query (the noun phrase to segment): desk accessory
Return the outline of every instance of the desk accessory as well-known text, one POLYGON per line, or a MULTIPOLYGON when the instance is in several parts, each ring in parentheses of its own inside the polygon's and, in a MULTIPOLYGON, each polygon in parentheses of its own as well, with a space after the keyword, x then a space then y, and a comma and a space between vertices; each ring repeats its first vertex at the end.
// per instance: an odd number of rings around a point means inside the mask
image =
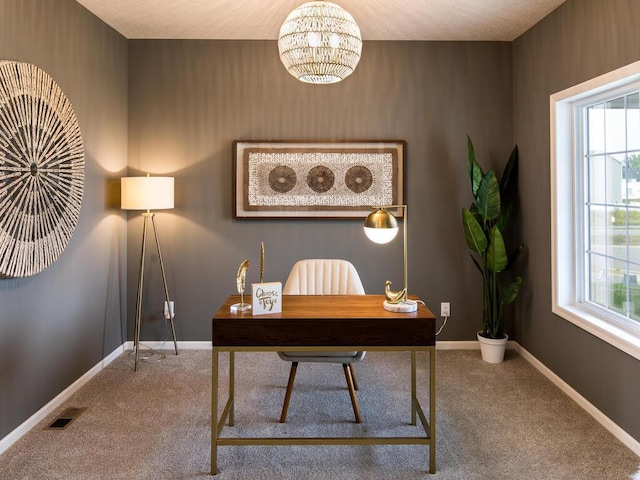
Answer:
POLYGON ((364 226, 365 233, 369 239, 378 244, 385 244, 394 239, 398 231, 397 221, 394 215, 386 209, 393 208, 402 209, 404 212, 403 229, 404 240, 403 247, 404 252, 403 257, 404 285, 403 289, 399 291, 392 291, 390 288, 391 283, 388 279, 385 283, 385 300, 383 304, 384 309, 389 311, 407 313, 416 311, 418 306, 415 301, 407 299, 407 223, 408 215, 407 210, 407 205, 388 205, 390 206, 376 207, 376 211, 368 215, 365 221, 364 226))
POLYGON ((246 275, 249 265, 249 261, 245 259, 240 265, 237 273, 236 284, 237 290, 241 297, 241 302, 231 305, 230 310, 232 312, 241 312, 246 311, 252 309, 251 304, 247 303, 244 303, 244 291, 246 283, 246 275))
POLYGON ((282 282, 269 282, 265 283, 261 282, 252 284, 252 295, 253 315, 282 313, 282 282))

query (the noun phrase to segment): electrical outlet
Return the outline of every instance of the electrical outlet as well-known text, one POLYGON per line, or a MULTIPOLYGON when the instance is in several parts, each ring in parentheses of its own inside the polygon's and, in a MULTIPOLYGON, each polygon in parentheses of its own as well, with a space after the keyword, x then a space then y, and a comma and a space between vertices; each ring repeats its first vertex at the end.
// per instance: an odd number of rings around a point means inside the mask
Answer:
POLYGON ((450 315, 450 303, 448 302, 442 302, 441 305, 441 317, 449 317, 450 315))
POLYGON ((165 300, 163 308, 164 317, 168 320, 175 317, 175 306, 174 301, 170 301, 168 304, 165 300))

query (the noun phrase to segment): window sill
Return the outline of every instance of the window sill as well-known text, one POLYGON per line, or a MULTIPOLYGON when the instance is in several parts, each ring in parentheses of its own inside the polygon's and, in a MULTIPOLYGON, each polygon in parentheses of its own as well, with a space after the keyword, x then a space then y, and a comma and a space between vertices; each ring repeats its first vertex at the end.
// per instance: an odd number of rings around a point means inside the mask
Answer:
POLYGON ((563 306, 555 306, 552 310, 553 313, 572 323, 593 335, 635 358, 640 360, 640 337, 629 330, 620 327, 613 324, 608 320, 604 320, 591 312, 584 308, 573 306, 565 305, 563 306))

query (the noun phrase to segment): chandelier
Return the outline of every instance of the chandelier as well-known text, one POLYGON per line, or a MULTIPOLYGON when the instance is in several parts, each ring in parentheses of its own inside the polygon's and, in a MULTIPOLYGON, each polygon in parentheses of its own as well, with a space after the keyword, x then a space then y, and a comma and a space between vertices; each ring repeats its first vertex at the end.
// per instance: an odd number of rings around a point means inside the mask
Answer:
POLYGON ((289 73, 301 81, 309 83, 322 84, 337 83, 353 73, 360 59, 362 44, 360 29, 351 15, 337 4, 327 1, 308 1, 292 11, 281 26, 278 41, 279 54, 282 62, 289 73))

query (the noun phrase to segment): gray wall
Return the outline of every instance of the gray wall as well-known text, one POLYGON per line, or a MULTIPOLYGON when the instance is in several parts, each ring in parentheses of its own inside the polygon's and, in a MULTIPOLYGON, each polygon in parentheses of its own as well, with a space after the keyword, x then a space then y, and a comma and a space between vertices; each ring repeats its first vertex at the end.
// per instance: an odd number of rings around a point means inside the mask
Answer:
MULTIPOLYGON (((400 245, 381 247, 364 240, 360 221, 236 221, 231 217, 232 140, 351 140, 402 139, 407 141, 406 187, 409 210, 409 289, 420 295, 437 314, 440 301, 451 301, 453 317, 442 335, 442 340, 471 340, 479 327, 480 281, 467 255, 459 221, 460 207, 470 202, 466 176, 465 134, 472 135, 481 164, 501 169, 515 142, 521 151, 521 233, 528 247, 526 283, 509 330, 519 342, 635 438, 640 438, 634 398, 640 395, 638 362, 550 313, 549 94, 640 59, 639 3, 635 0, 570 0, 514 43, 366 42, 357 72, 339 85, 305 86, 288 75, 278 60, 275 41, 126 41, 71 0, 0 0, 0 58, 32 62, 51 74, 73 103, 84 137, 86 157, 85 196, 78 226, 69 246, 53 266, 31 279, 0 280, 0 439, 132 335, 141 217, 132 213, 127 226, 117 208, 116 179, 128 171, 176 175, 176 210, 157 213, 171 293, 177 303, 176 329, 180 340, 209 340, 211 314, 234 288, 237 266, 247 257, 251 262, 248 281, 256 281, 260 240, 265 242, 267 254, 266 279, 282 281, 298 258, 340 256, 355 262, 368 292, 379 293, 385 279, 402 282, 400 245), (125 310, 128 278, 128 326, 125 310)), ((142 338, 163 339, 169 335, 159 313, 162 302, 157 256, 151 250, 142 338)))
POLYGON ((569 0, 544 20, 514 42, 513 55, 514 85, 514 138, 520 149, 521 167, 521 205, 522 235, 529 247, 525 288, 517 309, 517 340, 529 351, 636 439, 640 439, 640 418, 637 414, 637 400, 640 396, 640 370, 638 361, 561 318, 551 313, 550 190, 549 95, 640 59, 640 32, 637 21, 640 17, 640 3, 636 0, 569 0))
MULTIPOLYGON (((288 74, 279 60, 276 41, 178 41, 130 40, 129 61, 129 171, 176 176, 176 210, 159 212, 157 220, 171 293, 176 302, 176 329, 180 340, 210 340, 212 314, 235 289, 235 276, 240 262, 250 259, 247 284, 258 280, 260 242, 264 240, 266 253, 265 281, 284 281, 293 263, 302 258, 343 257, 355 263, 368 293, 382 293, 385 279, 402 284, 402 242, 398 239, 393 246, 378 246, 365 239, 361 220, 234 220, 232 207, 232 141, 237 140, 407 140, 406 177, 406 200, 409 206, 409 284, 411 292, 419 295, 438 314, 441 301, 451 301, 453 318, 442 334, 442 339, 472 340, 480 326, 480 278, 467 254, 460 218, 460 209, 471 202, 466 171, 466 134, 472 135, 482 163, 503 166, 512 148, 512 79, 510 43, 364 42, 362 59, 354 74, 338 85, 305 85, 288 74)), ((141 338, 162 340, 168 335, 161 311, 163 300, 157 258, 150 259, 141 338)), ((139 215, 131 215, 128 230, 129 318, 134 319, 135 292, 142 221, 139 215)), ((129 321, 129 334, 132 338, 133 321, 129 321)))
POLYGON ((126 223, 118 208, 114 208, 112 182, 124 173, 127 159, 127 41, 72 0, 0 0, 0 59, 33 63, 51 75, 68 97, 77 115, 85 147, 85 192, 79 219, 75 232, 66 249, 54 264, 40 274, 24 279, 0 280, 0 438, 4 437, 125 341, 125 299, 126 223))

